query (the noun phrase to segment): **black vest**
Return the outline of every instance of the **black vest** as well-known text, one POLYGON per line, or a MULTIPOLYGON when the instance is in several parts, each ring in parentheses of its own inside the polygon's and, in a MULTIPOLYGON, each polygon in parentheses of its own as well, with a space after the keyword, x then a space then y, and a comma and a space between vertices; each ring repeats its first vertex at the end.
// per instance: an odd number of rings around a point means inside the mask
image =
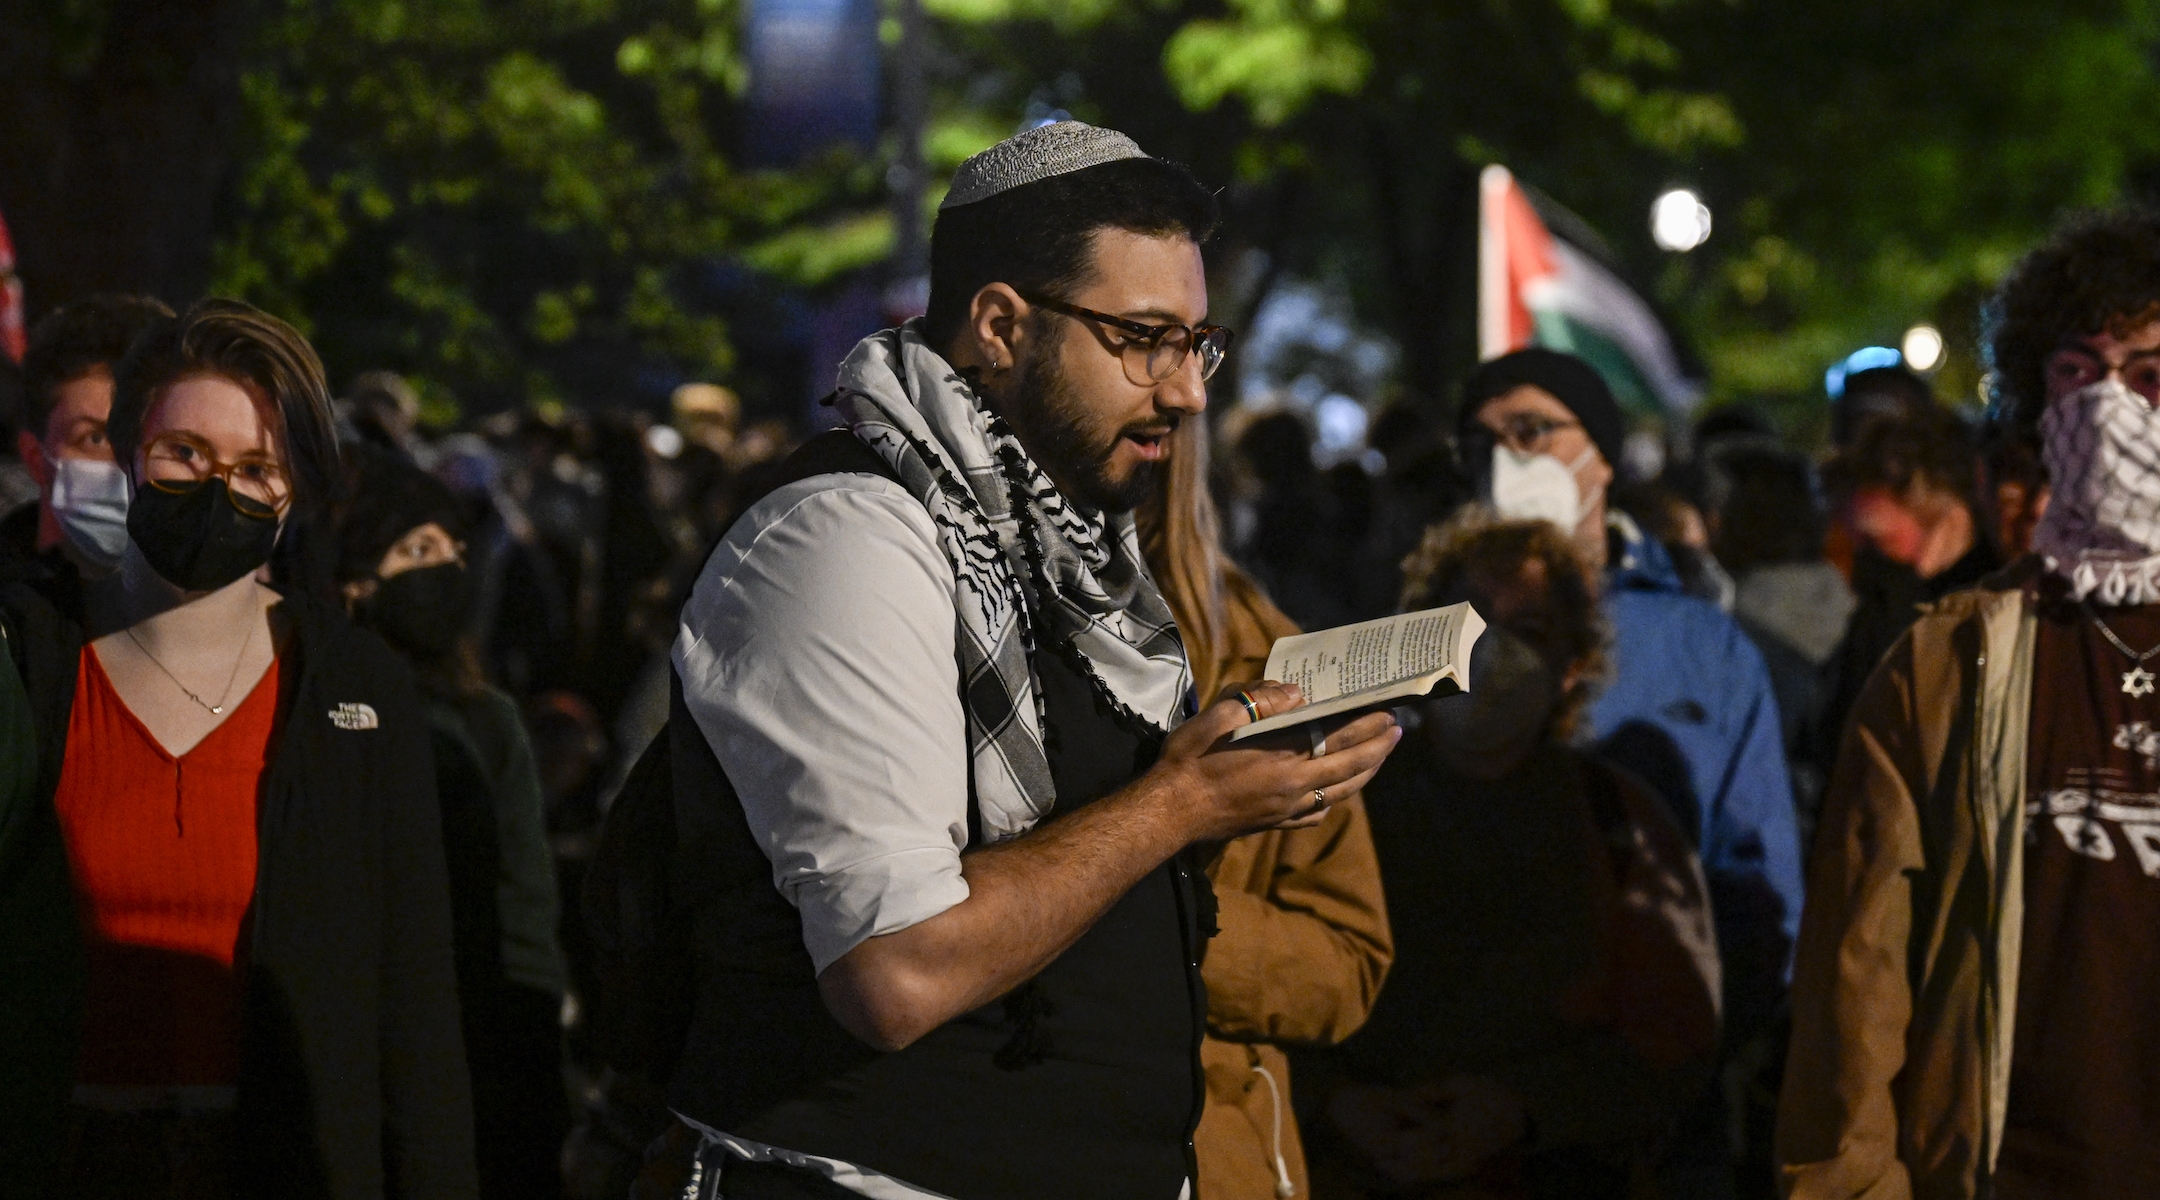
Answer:
MULTIPOLYGON (((676 843, 671 885, 692 946, 693 1008, 671 1085, 672 1107, 708 1126, 788 1150, 846 1161, 961 1200, 1020 1198, 1174 1197, 1195 1168, 1190 1143, 1205 1095, 1198 1054, 1206 1014, 1198 960, 1213 923, 1213 894, 1195 859, 1184 854, 1148 874, 1051 966, 1004 998, 955 1019, 896 1054, 877 1051, 841 1029, 822 1003, 796 911, 778 891, 723 769, 681 701, 679 685, 670 724, 676 843)), ((1155 763, 1160 744, 1113 715, 1065 651, 1044 648, 1033 659, 1049 725, 1046 743, 1060 812, 1077 809, 1127 784, 1155 763)), ((840 469, 891 474, 856 438, 840 431, 812 439, 767 487, 840 469)))

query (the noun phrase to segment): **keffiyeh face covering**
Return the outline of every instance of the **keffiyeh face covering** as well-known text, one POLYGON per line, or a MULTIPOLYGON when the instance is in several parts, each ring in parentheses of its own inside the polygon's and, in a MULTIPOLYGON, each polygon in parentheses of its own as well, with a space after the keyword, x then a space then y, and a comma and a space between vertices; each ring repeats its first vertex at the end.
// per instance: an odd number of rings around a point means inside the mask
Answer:
POLYGON ((1004 424, 985 408, 971 384, 921 340, 916 322, 866 338, 841 366, 835 404, 859 438, 893 467, 901 483, 929 510, 955 575, 958 654, 975 797, 987 841, 996 842, 1025 831, 1049 814, 1056 797, 1044 745, 1043 710, 1028 654, 1038 646, 1074 652, 1099 696, 1116 712, 1161 732, 1176 724, 1192 679, 1168 605, 1146 572, 1131 513, 1089 514, 1067 503, 1004 424))
POLYGON ((2160 602, 2160 413, 2116 378, 2108 378, 2054 400, 2042 416, 2043 458, 2051 478, 2051 500, 2033 535, 2033 546, 2071 585, 2073 598, 2114 606, 2160 602))

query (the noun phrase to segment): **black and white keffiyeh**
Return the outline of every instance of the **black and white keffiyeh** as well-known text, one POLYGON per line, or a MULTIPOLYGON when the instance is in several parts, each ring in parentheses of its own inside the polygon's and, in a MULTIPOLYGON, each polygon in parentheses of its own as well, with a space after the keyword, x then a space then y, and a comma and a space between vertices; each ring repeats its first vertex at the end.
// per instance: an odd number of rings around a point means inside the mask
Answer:
POLYGON ((901 484, 929 510, 956 580, 958 656, 974 787, 986 841, 995 842, 1023 832, 1048 815, 1057 799, 1045 751, 1042 703, 1028 657, 1035 646, 1075 651, 1093 685, 1113 709, 1160 732, 1177 723, 1192 679, 1169 606, 1147 573, 1131 514, 1094 514, 1069 504, 962 375, 921 339, 918 321, 865 338, 841 365, 834 403, 856 435, 895 469, 901 484))
POLYGON ((2033 531, 2032 548, 2044 556, 2050 568, 2069 580, 2074 599, 2092 598, 2107 606, 2160 603, 2160 414, 2118 380, 2110 378, 2054 400, 2042 416, 2043 458, 2051 480, 2050 504, 2033 531))

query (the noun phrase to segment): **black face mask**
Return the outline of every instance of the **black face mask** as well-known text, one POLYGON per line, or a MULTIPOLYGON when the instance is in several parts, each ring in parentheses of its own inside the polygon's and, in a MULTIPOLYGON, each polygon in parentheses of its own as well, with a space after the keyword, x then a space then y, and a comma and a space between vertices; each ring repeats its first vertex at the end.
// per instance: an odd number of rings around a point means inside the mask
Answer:
POLYGON ((246 513, 230 498, 224 479, 212 478, 178 493, 143 484, 134 492, 127 519, 128 533, 150 566, 162 578, 187 592, 214 591, 256 570, 269 560, 279 535, 279 522, 274 509, 243 497, 238 498, 246 513))
POLYGON ((381 581, 373 595, 356 607, 360 622, 416 657, 435 658, 451 652, 467 625, 473 600, 473 584, 466 567, 455 562, 406 570, 381 581))

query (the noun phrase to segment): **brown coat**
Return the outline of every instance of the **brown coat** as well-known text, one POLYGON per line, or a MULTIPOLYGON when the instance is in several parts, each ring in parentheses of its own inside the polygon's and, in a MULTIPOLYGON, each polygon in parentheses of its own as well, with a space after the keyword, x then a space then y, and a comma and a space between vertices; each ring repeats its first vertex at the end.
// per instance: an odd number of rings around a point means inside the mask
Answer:
POLYGON ((1812 859, 1792 992, 1794 1024, 1776 1137, 1782 1187, 1788 1197, 1866 1200, 1940 1200, 1987 1195, 2005 1116, 2023 921, 2023 821, 2034 646, 2033 559, 1927 610, 1878 666, 1858 699, 1830 785, 1812 859))
MULTIPOLYGON (((1200 1200, 1265 1200, 1276 1195, 1275 1130, 1279 1118, 1282 1165, 1300 1198, 1308 1192, 1301 1142, 1291 1113, 1287 1059, 1275 1043, 1335 1044, 1360 1028, 1371 1009, 1394 955, 1377 862, 1362 800, 1355 797, 1333 806, 1326 822, 1308 829, 1260 833, 1230 842, 1211 872, 1219 898, 1221 932, 1210 943, 1202 970, 1209 993, 1209 1033, 1201 1050, 1208 1091, 1197 1139, 1200 1200), (1279 1104, 1262 1069, 1280 1090, 1279 1104)), ((1212 664, 1195 664, 1203 698, 1229 683, 1259 680, 1274 639, 1299 632, 1294 624, 1248 583, 1235 577, 1226 597, 1229 621, 1225 655, 1212 664)))

